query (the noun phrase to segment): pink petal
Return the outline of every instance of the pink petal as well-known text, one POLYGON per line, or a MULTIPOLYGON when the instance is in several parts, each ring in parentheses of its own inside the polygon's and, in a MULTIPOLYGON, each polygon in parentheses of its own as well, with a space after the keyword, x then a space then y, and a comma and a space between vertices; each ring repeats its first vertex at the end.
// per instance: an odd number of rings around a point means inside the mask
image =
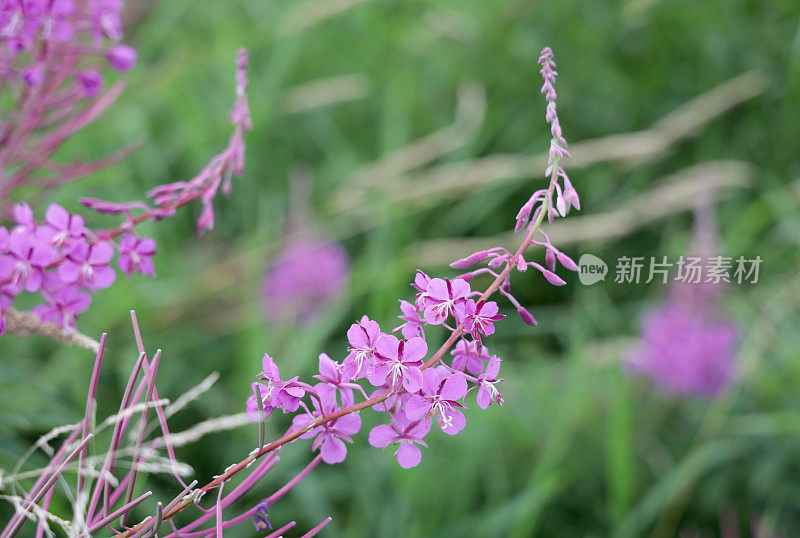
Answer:
POLYGON ((433 395, 438 394, 440 381, 439 376, 435 368, 430 368, 422 372, 423 377, 422 388, 424 393, 428 395, 433 395))
POLYGON ((484 378, 489 379, 496 379, 499 372, 500 365, 502 361, 499 357, 495 356, 490 359, 485 372, 484 378))
POLYGON ((491 402, 491 394, 489 389, 482 384, 478 389, 476 400, 479 407, 484 410, 488 407, 491 402))
POLYGON ((382 334, 377 340, 375 347, 376 351, 382 356, 387 358, 396 359, 398 356, 399 339, 392 335, 382 334))
POLYGON ((453 401, 461 399, 466 393, 468 387, 466 379, 461 374, 453 374, 445 380, 440 393, 443 398, 449 400, 453 401))
POLYGON ((367 320, 364 324, 366 331, 370 341, 375 341, 379 336, 381 332, 379 325, 376 321, 371 320, 367 320))
POLYGON ((375 366, 368 367, 366 374, 369 381, 372 385, 377 386, 381 386, 385 384, 387 380, 388 375, 390 372, 390 367, 385 365, 379 365, 375 366))
POLYGON ((57 271, 60 278, 66 283, 73 283, 78 281, 81 276, 81 264, 76 263, 66 258, 58 267, 57 271))
POLYGON ((338 376, 338 372, 333 361, 327 354, 323 353, 319 357, 319 371, 321 375, 329 379, 336 379, 338 376))
POLYGON ((410 393, 418 392, 422 386, 423 381, 422 372, 416 367, 408 367, 405 372, 403 378, 403 385, 406 391, 410 393))
POLYGON ((155 276, 154 265, 152 259, 148 258, 143 258, 137 268, 137 270, 140 274, 148 276, 155 276))
POLYGON ((110 267, 106 265, 102 266, 98 266, 94 267, 94 287, 99 288, 107 288, 112 285, 116 278, 116 272, 110 267))
POLYGON ((407 419, 414 422, 422 419, 431 411, 431 401, 425 398, 417 395, 412 395, 404 407, 407 419))
MULTIPOLYGON (((455 435, 459 433, 465 427, 466 423, 465 417, 458 409, 453 409, 445 414, 452 419, 451 420, 448 426, 442 427, 443 432, 449 435, 455 435)), ((442 426, 440 422, 440 427, 442 426)))
POLYGON ((347 333, 347 337, 349 342, 352 347, 360 347, 364 346, 368 344, 366 335, 362 327, 358 324, 352 324, 347 333))
POLYGON ((64 208, 57 204, 50 204, 46 212, 46 221, 50 224, 59 229, 68 229, 69 223, 69 213, 64 208))
POLYGON ((29 271, 25 280, 25 289, 29 292, 33 293, 39 290, 41 286, 42 280, 42 275, 40 271, 34 270, 29 271))
POLYGON ((414 337, 405 342, 403 353, 403 362, 416 362, 421 360, 426 356, 428 349, 426 341, 420 337, 414 337))
POLYGON ((446 282, 440 278, 431 279, 426 288, 426 293, 432 298, 442 300, 447 300, 450 298, 446 282))
POLYGON ((428 420, 421 420, 412 426, 407 430, 407 435, 416 439, 420 441, 429 433, 431 426, 431 422, 428 420))
POLYGON ((488 301, 490 302, 485 303, 481 309, 480 314, 481 317, 492 317, 498 314, 499 308, 496 302, 492 301, 488 301))
POLYGON ((336 420, 335 426, 335 430, 345 435, 354 435, 360 431, 362 424, 361 417, 355 413, 350 413, 352 414, 345 415, 336 420))
POLYGON ((107 264, 113 257, 114 253, 114 249, 108 241, 100 241, 92 246, 88 260, 93 265, 98 265, 107 264))
POLYGON ((471 287, 465 280, 461 279, 456 279, 451 281, 451 285, 452 293, 453 298, 465 298, 469 295, 471 291, 471 287))
POLYGON ((404 439, 395 453, 398 462, 401 467, 407 469, 414 467, 420 463, 421 459, 421 450, 411 442, 404 439))
POLYGON ((339 438, 332 436, 328 436, 322 444, 321 453, 323 461, 329 464, 341 463, 346 458, 347 450, 345 443, 339 438))
POLYGON ((151 238, 142 238, 136 248, 136 249, 141 255, 150 256, 154 254, 156 249, 156 241, 151 238))
POLYGON ((386 424, 382 424, 375 427, 370 431, 369 438, 369 444, 378 448, 384 448, 393 441, 397 439, 397 434, 391 426, 386 424))

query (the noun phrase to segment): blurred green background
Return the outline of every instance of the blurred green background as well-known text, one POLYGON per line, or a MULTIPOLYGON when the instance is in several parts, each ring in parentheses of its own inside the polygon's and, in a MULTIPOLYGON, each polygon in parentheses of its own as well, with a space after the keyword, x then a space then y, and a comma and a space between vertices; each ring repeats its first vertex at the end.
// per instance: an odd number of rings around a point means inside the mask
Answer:
MULTIPOLYGON (((125 35, 141 54, 120 102, 62 151, 72 159, 96 157, 137 141, 143 146, 123 162, 58 192, 52 199, 75 211, 79 195, 122 201, 138 199, 153 185, 193 176, 228 139, 235 50, 244 45, 251 53, 249 94, 255 128, 247 137, 247 167, 229 199, 217 199, 217 228, 199 239, 193 232, 198 206, 141 231, 158 239, 157 279, 134 277, 98 294, 78 328, 89 336, 110 333, 98 403, 100 417, 113 413, 136 355, 128 311, 136 308, 148 350, 163 349, 159 394, 174 398, 216 370, 222 375, 212 390, 172 419, 173 432, 210 417, 240 412, 264 352, 274 355, 284 374, 309 377, 322 350, 340 361, 346 354, 345 330, 364 313, 391 328, 417 266, 436 275, 455 275, 445 264, 468 253, 471 242, 498 235, 508 248, 516 239, 506 236, 518 207, 544 182, 541 155, 549 145, 536 58, 546 44, 557 54, 560 119, 575 159, 565 165, 582 199, 581 219, 622 210, 622 224, 596 220, 563 232, 563 250, 576 259, 586 251, 610 261, 624 255, 676 257, 686 252, 691 229, 692 186, 712 176, 722 184, 717 210, 723 255, 763 258, 759 283, 728 288, 723 311, 738 322, 743 337, 737 359, 741 374, 733 388, 715 400, 669 397, 625 373, 619 361, 638 333, 641 314, 663 301, 668 289, 660 284, 581 286, 573 273, 559 289, 530 273, 515 277, 515 292, 541 324, 533 329, 511 314, 486 344, 503 359, 505 405, 484 411, 471 404, 466 431, 454 438, 432 431, 420 466, 406 471, 366 441, 379 416, 369 412, 344 464, 320 467, 269 511, 274 525, 296 520, 303 530, 332 515, 323 536, 719 536, 726 525, 747 537, 756 521, 789 537, 800 531, 800 292, 798 248, 800 241, 800 5, 794 0, 705 2, 680 0, 564 1, 239 0, 226 2, 175 0, 144 5, 125 35), (309 326, 269 326, 260 299, 262 274, 283 241, 289 181, 300 167, 312 173, 315 225, 321 236, 341 241, 351 257, 352 273, 343 295, 309 326), (644 198, 675 174, 685 188, 680 196, 644 198)), ((42 341, 5 336, 0 344, 0 468, 8 469, 39 434, 82 416, 92 354, 42 341)), ((203 482, 245 456, 257 444, 254 426, 210 435, 178 453, 203 482)), ((281 452, 281 463, 238 507, 244 510, 280 486, 312 457, 309 442, 296 442, 281 452)), ((141 485, 162 497, 178 492, 168 477, 154 476, 141 485)), ((267 427, 271 436, 286 426, 289 418, 275 415, 267 427)), ((225 535, 254 536, 249 521, 225 535)))

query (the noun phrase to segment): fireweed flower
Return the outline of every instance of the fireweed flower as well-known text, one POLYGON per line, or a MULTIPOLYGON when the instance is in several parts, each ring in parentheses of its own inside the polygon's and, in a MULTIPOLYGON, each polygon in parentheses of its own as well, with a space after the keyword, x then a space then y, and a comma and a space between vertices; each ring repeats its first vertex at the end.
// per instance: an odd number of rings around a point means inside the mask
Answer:
POLYGON ((246 402, 246 413, 250 422, 254 423, 258 423, 260 418, 260 414, 257 395, 260 391, 262 402, 263 415, 265 419, 270 415, 275 408, 271 400, 267 397, 268 393, 268 386, 261 383, 253 382, 251 385, 251 393, 246 402), (258 386, 258 392, 256 389, 258 386))
POLYGON ((359 323, 352 324, 347 333, 347 337, 350 344, 348 356, 345 359, 343 365, 343 374, 352 379, 357 379, 365 376, 368 367, 372 365, 373 359, 375 354, 378 339, 382 334, 378 323, 369 319, 365 314, 359 323))
POLYGON ((8 254, 0 257, 0 283, 4 283, 24 289, 30 292, 37 292, 41 286, 44 272, 48 265, 56 259, 56 253, 41 236, 27 229, 18 227, 10 235, 8 241, 8 254))
POLYGON ((405 340, 418 336, 424 338, 424 333, 422 327, 424 321, 415 305, 405 300, 400 300, 400 307, 403 314, 397 317, 406 322, 395 328, 392 332, 400 331, 405 340))
MULTIPOLYGON (((651 378, 661 390, 678 396, 693 395, 712 398, 725 390, 734 380, 736 373, 735 357, 739 338, 735 321, 718 318, 717 311, 725 289, 725 285, 707 282, 696 284, 678 282, 674 285, 666 302, 648 314, 643 321, 641 339, 637 348, 623 360, 630 372, 651 378)), ((694 216, 694 227, 691 251, 702 257, 710 257, 717 249, 717 238, 712 199, 699 200, 694 216)))
POLYGON ((471 341, 462 339, 457 342, 454 349, 451 353, 453 357, 451 367, 455 370, 463 372, 465 371, 473 375, 477 375, 484 371, 484 362, 490 358, 489 352, 487 347, 483 345, 479 345, 478 341, 471 341))
MULTIPOLYGON (((312 444, 312 450, 319 449, 323 460, 329 464, 341 463, 346 458, 347 450, 345 442, 352 443, 351 436, 357 434, 361 427, 361 417, 356 413, 345 415, 316 427, 300 436, 305 439, 315 438, 312 444)), ((294 417, 290 431, 302 430, 314 420, 322 416, 331 414, 338 410, 334 388, 324 383, 320 383, 314 387, 318 398, 312 399, 314 410, 311 415, 301 414, 294 417)))
POLYGON ((394 455, 402 468, 409 469, 419 464, 422 456, 421 451, 417 445, 428 447, 423 439, 430 431, 430 421, 410 421, 403 410, 399 410, 392 417, 391 423, 376 426, 370 431, 369 442, 373 447, 384 449, 390 445, 397 445, 394 455))
POLYGON ((143 275, 155 276, 155 272, 152 257, 155 253, 156 243, 154 239, 148 238, 139 238, 132 235, 126 235, 119 241, 119 259, 118 261, 120 269, 130 278, 133 270, 143 275))
POLYGON ((642 328, 642 340, 639 346, 626 360, 627 367, 633 373, 650 377, 664 391, 677 395, 694 395, 710 397, 717 395, 732 382, 735 371, 734 364, 735 352, 738 341, 738 334, 734 322, 709 318, 705 311, 692 305, 674 301, 668 303, 652 312, 645 318, 642 328))
POLYGON ((263 393, 265 401, 269 401, 272 406, 282 409, 285 412, 293 412, 297 410, 300 404, 300 400, 305 394, 305 390, 298 381, 298 377, 296 376, 286 381, 282 380, 278 367, 269 355, 265 354, 262 360, 262 366, 263 370, 259 377, 260 380, 267 381, 266 393, 263 393))
POLYGON ((503 379, 498 378, 501 359, 493 355, 490 359, 485 371, 478 376, 478 388, 476 402, 481 409, 486 409, 491 403, 495 402, 502 406, 503 402, 502 396, 494 385, 503 379))
MULTIPOLYGON (((47 303, 36 307, 31 311, 35 314, 44 322, 52 322, 63 326, 65 330, 74 329, 76 317, 87 310, 91 302, 90 296, 82 291, 76 285, 65 285, 51 292, 44 293, 47 303)), ((56 276, 52 272, 47 274, 50 275, 56 276)))
POLYGON ((445 375, 437 369, 431 368, 423 371, 423 382, 420 394, 411 396, 406 406, 407 417, 411 420, 431 419, 435 415, 442 431, 450 435, 456 435, 466 426, 466 418, 457 408, 464 406, 458 401, 464 397, 468 389, 467 380, 459 373, 445 375))
POLYGON ((368 368, 367 375, 369 382, 376 386, 387 386, 393 390, 398 390, 402 387, 409 392, 414 393, 420 389, 423 379, 420 369, 423 359, 427 353, 427 344, 422 338, 414 337, 406 341, 398 339, 392 335, 383 334, 378 339, 376 345, 376 362, 368 368))
POLYGON ((346 251, 339 243, 311 239, 291 240, 277 256, 265 274, 263 284, 263 298, 267 317, 272 320, 285 320, 293 318, 301 322, 309 322, 336 298, 341 294, 346 285, 349 274, 349 261, 346 251))
POLYGON ((496 302, 491 301, 487 302, 481 302, 476 305, 474 300, 470 299, 465 303, 463 311, 459 311, 458 322, 464 324, 465 331, 469 332, 475 340, 480 340, 480 335, 487 336, 494 334, 494 322, 504 319, 504 315, 498 314, 499 308, 496 302))
POLYGON ((69 214, 64 208, 56 204, 51 204, 46 211, 46 217, 45 224, 41 228, 42 233, 50 245, 57 248, 74 245, 75 243, 83 238, 84 230, 84 222, 82 216, 69 214))
POLYGON ((65 260, 59 265, 58 274, 65 283, 76 283, 92 291, 99 289, 110 287, 116 278, 116 274, 109 264, 114 255, 114 250, 110 243, 103 241, 91 244, 85 242, 77 243, 70 249, 65 260))
POLYGON ((354 404, 354 400, 353 389, 349 386, 350 378, 343 373, 343 366, 330 358, 325 352, 319 355, 319 375, 313 376, 317 379, 331 386, 339 392, 341 402, 343 407, 347 407, 354 404))
POLYGON ((430 280, 424 292, 419 299, 424 308, 424 319, 428 324, 437 325, 444 323, 451 316, 455 316, 456 310, 463 308, 471 292, 469 284, 461 279, 452 280, 448 279, 435 278, 430 280))

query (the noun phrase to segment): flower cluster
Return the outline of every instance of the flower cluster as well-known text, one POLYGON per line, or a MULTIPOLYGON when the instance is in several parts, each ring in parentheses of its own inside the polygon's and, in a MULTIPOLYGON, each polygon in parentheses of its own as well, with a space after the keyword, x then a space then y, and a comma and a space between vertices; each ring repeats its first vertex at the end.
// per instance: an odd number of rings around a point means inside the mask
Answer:
POLYGON ((305 324, 310 322, 342 292, 349 274, 349 261, 345 250, 339 243, 311 238, 291 239, 277 255, 264 275, 262 296, 266 316, 270 321, 280 323, 292 320, 305 324))
POLYGON ((16 224, 10 230, 0 225, 0 337, 6 330, 4 311, 11 307, 16 297, 24 291, 38 294, 46 301, 32 310, 44 321, 61 325, 66 330, 74 329, 76 317, 88 309, 91 299, 89 293, 112 286, 117 275, 110 262, 117 252, 119 269, 130 278, 133 272, 154 277, 155 270, 152 259, 156 252, 156 240, 137 235, 136 226, 145 220, 159 220, 175 214, 176 209, 198 198, 202 199, 204 209, 198 221, 198 229, 203 230, 213 226, 214 216, 212 202, 221 184, 224 191, 230 192, 231 175, 242 175, 244 151, 243 133, 252 127, 246 94, 247 82, 247 51, 241 50, 238 55, 236 81, 237 96, 231 116, 235 129, 226 149, 218 155, 193 180, 159 186, 148 195, 156 199, 156 207, 152 208, 141 202, 119 204, 92 199, 81 200, 83 204, 100 212, 124 215, 124 222, 112 230, 93 230, 85 225, 83 217, 70 213, 56 203, 48 206, 44 222, 37 222, 30 207, 26 203, 14 204, 11 217, 16 224), (133 209, 142 209, 143 213, 134 216, 133 209))
POLYGON ((303 430, 302 438, 314 438, 313 449, 320 449, 323 461, 334 464, 343 461, 346 455, 346 443, 361 429, 361 418, 356 414, 344 414, 318 426, 310 424, 316 419, 332 415, 353 405, 357 393, 367 399, 367 392, 390 393, 392 397, 373 406, 374 410, 388 414, 389 424, 377 426, 369 435, 370 444, 380 448, 396 445, 395 455, 400 465, 407 468, 418 464, 421 458, 420 448, 434 421, 445 434, 456 435, 466 426, 466 420, 461 410, 466 406, 466 395, 475 390, 478 405, 484 409, 494 402, 502 405, 502 398, 497 388, 500 359, 490 354, 480 338, 494 333, 494 323, 503 318, 494 302, 474 301, 480 294, 471 290, 469 283, 462 279, 431 278, 419 271, 414 285, 419 291, 413 306, 415 321, 406 321, 407 315, 400 316, 406 323, 396 328, 406 334, 402 339, 382 330, 377 322, 365 316, 347 331, 350 347, 342 363, 334 361, 324 354, 320 356, 318 383, 312 386, 299 381, 297 377, 284 381, 273 359, 265 354, 261 373, 247 404, 248 417, 254 422, 267 417, 276 408, 286 412, 294 412, 301 408, 303 412, 294 417, 291 431, 303 430), (424 335, 424 326, 441 325, 454 332, 458 330, 461 338, 452 354, 452 363, 428 368, 423 362, 429 350, 424 335), (312 409, 302 400, 307 394, 311 399, 312 409), (369 383, 368 389, 358 382, 369 383), (262 398, 260 406, 256 395, 262 398))
POLYGON ((0 0, 0 91, 7 90, 10 106, 6 117, 0 115, 0 174, 3 178, 4 186, 0 199, 0 208, 7 219, 11 212, 10 193, 30 180, 33 173, 40 170, 57 171, 49 176, 36 178, 36 185, 56 186, 91 173, 118 159, 119 155, 92 163, 54 163, 49 160, 54 152, 67 138, 87 125, 113 102, 121 89, 120 85, 103 93, 104 72, 108 67, 119 72, 129 71, 136 64, 137 52, 130 45, 121 44, 123 0, 92 0, 85 2, 70 0, 0 0))
POLYGON ((471 391, 478 406, 484 410, 493 403, 502 405, 503 399, 498 388, 501 359, 489 352, 483 341, 495 332, 495 324, 504 318, 497 303, 488 299, 496 290, 508 299, 526 323, 536 325, 535 319, 510 292, 512 271, 525 272, 530 266, 540 272, 550 284, 560 286, 566 283, 556 272, 559 265, 572 272, 579 269, 572 259, 552 245, 547 235, 539 229, 545 214, 554 215, 552 197, 555 192, 557 214, 566 215, 569 205, 578 208, 578 198, 558 161, 568 155, 555 110, 554 67, 549 47, 541 54, 542 74, 545 81, 542 91, 548 100, 546 119, 551 126, 551 159, 546 173, 551 176, 549 188, 538 192, 528 201, 522 229, 533 216, 520 247, 514 254, 501 246, 474 253, 450 265, 463 271, 483 262, 487 265, 452 278, 432 278, 420 270, 411 285, 417 292, 413 301, 400 300, 401 324, 389 332, 383 331, 378 323, 365 316, 346 331, 350 347, 341 364, 324 355, 320 357, 320 383, 312 386, 293 378, 284 382, 272 358, 265 355, 262 372, 247 403, 248 415, 253 422, 260 421, 277 408, 285 412, 302 411, 294 419, 289 433, 276 443, 285 442, 296 437, 314 438, 313 448, 320 450, 323 461, 336 464, 346 457, 346 444, 362 426, 356 412, 367 407, 388 415, 388 423, 373 428, 369 435, 370 445, 384 449, 392 445, 397 462, 404 468, 416 466, 421 460, 421 448, 434 423, 446 434, 456 435, 466 427, 465 409, 471 391), (429 349, 425 335, 439 326, 450 333, 444 345, 426 361, 429 349), (531 244, 545 248, 544 265, 524 259, 524 253, 531 244), (484 292, 473 290, 470 283, 474 277, 489 274, 495 279, 484 292), (454 344, 449 364, 443 360, 445 354, 454 344), (354 404, 356 394, 363 395, 364 401, 354 404), (311 399, 312 410, 303 399, 307 396, 311 399), (563 179, 564 189, 557 181, 563 179))
MULTIPOLYGON (((623 361, 628 371, 632 374, 649 377, 660 390, 678 396, 714 397, 720 394, 732 384, 737 375, 736 352, 740 337, 736 321, 717 315, 726 286, 721 282, 704 282, 698 285, 676 280, 665 303, 648 313, 643 321, 641 339, 637 346, 623 361)), ((712 199, 701 199, 695 210, 692 252, 705 257, 713 255, 718 249, 712 199)))
POLYGON ((16 225, 9 230, 0 225, 0 293, 3 299, 0 303, 0 336, 4 330, 3 311, 11 306, 15 298, 24 291, 39 294, 46 301, 32 310, 44 321, 56 323, 67 329, 74 328, 76 317, 87 309, 91 301, 89 293, 110 287, 116 279, 115 271, 110 265, 116 249, 119 253, 118 265, 129 277, 132 272, 154 275, 152 257, 155 253, 155 240, 126 233, 118 242, 102 239, 85 225, 82 216, 71 214, 58 204, 52 204, 47 208, 44 222, 37 222, 28 204, 16 204, 13 211, 16 225))
MULTIPOLYGON (((36 89, 48 80, 48 71, 64 64, 64 57, 75 54, 107 59, 114 70, 123 71, 131 69, 135 63, 137 54, 134 48, 119 43, 122 37, 121 11, 123 7, 123 0, 95 0, 79 6, 74 0, 1 0, 0 5, 0 34, 5 46, 0 49, 0 63, 9 81, 18 81, 30 89, 36 89)), ((93 97, 102 90, 103 76, 94 68, 83 68, 79 70, 74 64, 66 74, 76 85, 75 90, 80 90, 80 97, 93 97)), ((68 63, 79 63, 73 59, 68 63)))

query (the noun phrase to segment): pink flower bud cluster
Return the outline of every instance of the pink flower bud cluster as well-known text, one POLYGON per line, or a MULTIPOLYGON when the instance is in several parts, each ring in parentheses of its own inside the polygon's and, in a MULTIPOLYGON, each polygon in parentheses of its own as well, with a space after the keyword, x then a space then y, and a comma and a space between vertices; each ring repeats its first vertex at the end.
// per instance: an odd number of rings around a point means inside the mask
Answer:
POLYGON ((103 93, 104 73, 109 68, 119 72, 129 71, 136 64, 137 52, 130 45, 121 44, 123 0, 0 0, 0 96, 8 105, 0 115, 0 175, 3 181, 3 189, 0 193, 0 209, 6 219, 11 217, 11 193, 21 186, 32 183, 31 178, 36 175, 34 186, 54 187, 90 174, 122 158, 125 151, 94 162, 65 163, 51 161, 52 156, 65 140, 91 123, 116 99, 122 88, 120 84, 103 93))
POLYGON ((549 188, 537 190, 517 213, 515 230, 519 231, 526 227, 531 220, 535 220, 539 211, 546 210, 548 221, 552 222, 557 215, 566 216, 571 206, 580 211, 580 201, 577 193, 560 163, 564 159, 570 156, 557 113, 556 104, 557 96, 554 85, 557 74, 552 50, 548 47, 544 47, 537 62, 542 66, 540 72, 544 81, 541 91, 547 100, 546 113, 546 121, 550 125, 551 137, 548 161, 545 175, 551 179, 549 188), (553 197, 554 191, 556 198, 553 204, 553 197))
POLYGON ((152 257, 155 253, 154 239, 138 237, 134 232, 124 234, 118 241, 102 239, 99 234, 85 227, 82 216, 71 214, 58 204, 52 204, 47 208, 44 222, 37 222, 28 204, 16 204, 13 210, 16 225, 10 229, 0 226, 0 336, 5 330, 4 311, 13 305, 14 301, 22 292, 37 293, 46 301, 32 310, 44 321, 57 323, 67 330, 74 328, 77 316, 87 310, 91 301, 90 293, 110 287, 117 276, 110 264, 117 250, 119 269, 130 277, 133 272, 154 276, 152 257))
MULTIPOLYGON (((540 272, 549 283, 555 286, 562 286, 566 284, 565 280, 556 273, 558 266, 570 271, 578 271, 578 266, 570 257, 553 246, 545 232, 538 230, 544 240, 530 239, 530 243, 545 248, 544 260, 546 267, 537 262, 526 260, 522 251, 513 254, 501 246, 474 253, 451 264, 454 269, 466 269, 488 259, 487 267, 476 269, 458 276, 458 278, 468 281, 481 274, 487 274, 502 279, 498 291, 508 299, 516 309, 522 320, 527 324, 536 326, 537 322, 527 309, 511 294, 511 275, 514 269, 520 272, 525 272, 528 268, 532 268, 540 272), (507 270, 499 271, 504 266, 507 270)), ((464 327, 468 332, 472 328, 468 325, 464 327)), ((490 303, 485 303, 483 312, 487 308, 490 303)), ((475 323, 481 322, 479 317, 475 323)))
POLYGON ((241 176, 243 172, 245 150, 244 133, 253 128, 246 91, 248 84, 247 68, 248 62, 248 52, 240 48, 237 59, 236 86, 236 98, 230 117, 234 130, 225 149, 214 157, 195 177, 187 181, 181 181, 160 185, 150 190, 147 194, 153 205, 140 201, 120 203, 88 198, 81 199, 81 203, 87 207, 101 213, 122 215, 124 220, 117 230, 131 229, 138 224, 147 220, 160 220, 174 215, 177 209, 197 199, 201 200, 203 209, 196 223, 197 233, 202 233, 213 228, 215 219, 213 201, 220 189, 225 195, 229 195, 232 189, 232 178, 241 176))
POLYGON ((0 65, 7 80, 20 82, 30 89, 34 89, 51 80, 58 67, 68 67, 69 71, 60 73, 62 79, 66 74, 73 81, 83 97, 94 97, 102 87, 102 78, 92 58, 105 58, 114 70, 127 72, 135 65, 136 51, 130 46, 119 44, 122 37, 121 11, 123 7, 123 0, 93 0, 82 3, 71 0, 1 0, 0 5, 0 39, 3 45, 0 49, 0 65), (94 67, 89 67, 79 60, 86 57, 94 67), (75 66, 80 63, 81 70, 75 66))

